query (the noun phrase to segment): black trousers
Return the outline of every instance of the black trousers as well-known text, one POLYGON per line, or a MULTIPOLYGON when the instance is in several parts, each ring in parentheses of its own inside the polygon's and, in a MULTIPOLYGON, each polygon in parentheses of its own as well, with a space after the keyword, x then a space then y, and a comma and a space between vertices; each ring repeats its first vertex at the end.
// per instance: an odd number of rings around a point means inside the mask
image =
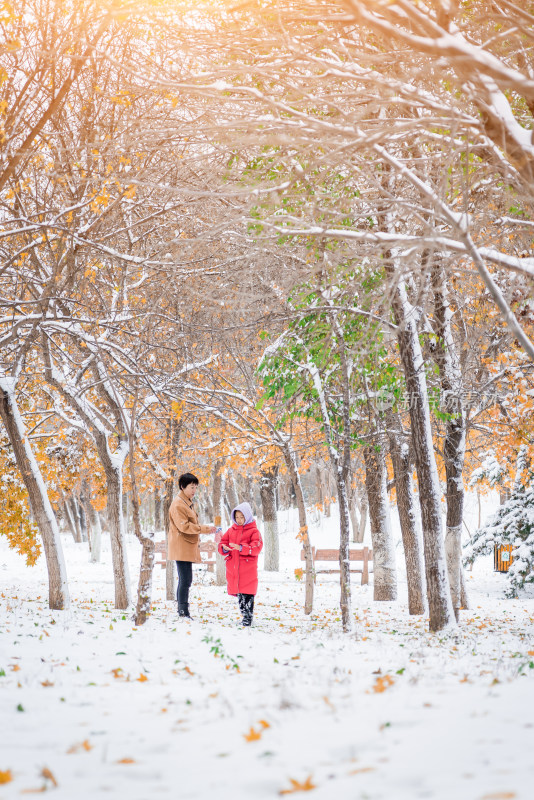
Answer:
POLYGON ((186 561, 176 561, 178 576, 177 601, 179 605, 183 605, 188 604, 189 598, 189 590, 192 583, 192 577, 193 573, 192 566, 192 562, 186 561))
POLYGON ((250 625, 252 621, 253 616, 254 604, 254 595, 241 593, 237 594, 239 607, 243 617, 243 625, 250 625))

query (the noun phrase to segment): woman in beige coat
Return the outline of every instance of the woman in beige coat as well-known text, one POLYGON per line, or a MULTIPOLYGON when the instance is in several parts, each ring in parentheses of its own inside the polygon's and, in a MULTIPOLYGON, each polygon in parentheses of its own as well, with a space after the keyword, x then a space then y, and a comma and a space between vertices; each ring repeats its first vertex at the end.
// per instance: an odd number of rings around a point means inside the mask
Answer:
POLYGON ((216 531, 215 525, 200 525, 192 502, 199 484, 198 478, 189 472, 179 476, 179 484, 180 492, 171 504, 169 511, 169 526, 167 560, 176 560, 178 575, 178 587, 177 591, 178 615, 190 618, 189 607, 189 591, 192 581, 192 563, 201 563, 199 544, 199 537, 201 533, 210 534, 216 531))

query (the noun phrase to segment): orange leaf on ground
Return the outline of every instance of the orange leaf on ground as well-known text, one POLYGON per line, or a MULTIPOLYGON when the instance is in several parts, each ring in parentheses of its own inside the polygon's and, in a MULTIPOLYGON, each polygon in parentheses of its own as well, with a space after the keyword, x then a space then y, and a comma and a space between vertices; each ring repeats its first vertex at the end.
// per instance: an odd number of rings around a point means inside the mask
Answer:
POLYGON ((130 764, 135 763, 135 759, 126 757, 117 761, 116 763, 121 764, 130 764))
POLYGON ((47 687, 54 686, 54 683, 47 680, 43 681, 42 680, 41 684, 43 687, 47 687))
POLYGON ((373 693, 381 693, 393 685, 395 681, 390 675, 385 675, 377 678, 375 683, 372 688, 373 693))
POLYGON ((262 735, 261 731, 257 731, 252 727, 251 726, 249 733, 243 735, 246 741, 249 742, 256 741, 260 739, 262 735))
POLYGON ((12 781, 13 779, 12 773, 11 770, 6 770, 4 771, 0 770, 0 785, 2 784, 6 784, 12 781))
POLYGON ((492 793, 484 795, 480 800, 512 800, 517 797, 516 792, 495 792, 497 793, 492 793))
POLYGON ((263 727, 262 728, 266 729, 271 727, 269 723, 265 720, 261 719, 263 720, 259 720, 259 724, 263 727))
POLYGON ((41 772, 41 778, 42 776, 45 780, 49 780, 52 783, 54 787, 58 787, 58 783, 55 777, 51 771, 47 767, 43 767, 42 771, 41 772))
POLYGON ((282 795, 304 791, 309 791, 317 788, 315 784, 314 785, 310 776, 309 775, 305 782, 302 783, 290 778, 291 788, 279 791, 279 794, 282 795))
POLYGON ((358 774, 367 773, 375 770, 375 768, 371 767, 361 767, 363 768, 358 768, 350 771, 348 775, 354 775, 358 774))
POLYGON ((116 668, 111 670, 112 674, 113 674, 114 678, 120 678, 124 676, 122 674, 123 672, 122 668, 116 668))
POLYGON ((184 669, 188 674, 192 676, 195 673, 187 666, 185 666, 184 669))
POLYGON ((139 682, 143 682, 148 681, 148 678, 145 674, 141 673, 139 677, 136 680, 139 682))

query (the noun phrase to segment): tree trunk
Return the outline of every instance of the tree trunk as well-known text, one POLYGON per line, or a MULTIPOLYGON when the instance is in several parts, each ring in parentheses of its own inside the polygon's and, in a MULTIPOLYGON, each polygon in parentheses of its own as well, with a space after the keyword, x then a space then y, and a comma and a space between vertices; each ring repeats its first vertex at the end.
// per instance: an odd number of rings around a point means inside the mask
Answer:
POLYGON ((81 479, 80 490, 78 502, 78 509, 82 540, 85 542, 89 542, 88 527, 88 521, 86 511, 87 487, 87 483, 86 479, 81 479))
MULTIPOLYGON (((214 525, 218 528, 222 528, 223 497, 225 488, 225 475, 223 469, 224 463, 221 459, 214 464, 213 475, 213 501, 214 525)), ((215 581, 217 586, 224 586, 226 583, 226 565, 224 557, 217 551, 215 561, 215 581)), ((220 539, 221 533, 216 534, 216 545, 220 539)))
POLYGON ((154 526, 156 531, 160 531, 163 527, 162 518, 162 497, 160 492, 160 488, 157 482, 154 491, 154 526))
POLYGON ((69 504, 69 500, 62 491, 63 501, 64 516, 68 527, 73 537, 74 542, 78 543, 79 539, 77 539, 77 530, 72 516, 71 509, 69 504))
POLYGON ((397 500, 397 506, 401 529, 406 566, 409 613, 413 615, 426 614, 427 610, 422 533, 420 527, 415 505, 415 497, 413 483, 409 443, 401 440, 400 427, 400 422, 391 411, 387 416, 388 426, 388 435, 395 480, 397 500))
POLYGON ((92 563, 98 563, 101 559, 101 549, 102 531, 100 515, 93 507, 91 503, 89 503, 90 518, 92 527, 91 542, 91 557, 90 559, 92 563))
MULTIPOLYGON (((165 489, 163 508, 165 531, 165 539, 168 544, 169 522, 169 511, 174 495, 174 488, 176 469, 176 461, 181 425, 174 416, 167 421, 167 436, 170 466, 164 489, 165 489)), ((166 567, 166 600, 176 600, 176 569, 173 561, 167 560, 166 567)))
POLYGON ((226 477, 225 486, 225 490, 230 513, 239 503, 239 499, 235 480, 234 476, 230 470, 226 477))
POLYGON ((124 525, 122 495, 122 464, 104 464, 106 478, 108 518, 115 588, 115 609, 127 609, 131 602, 131 594, 127 556, 124 538, 124 525))
POLYGON ((260 490, 263 514, 264 538, 264 567, 266 571, 279 571, 279 537, 276 502, 276 485, 278 478, 278 467, 274 467, 270 469, 261 471, 260 486, 260 490))
MULTIPOLYGON (((130 477, 131 483, 132 519, 135 534, 142 546, 139 580, 138 584, 137 603, 134 618, 135 624, 139 626, 145 623, 150 610, 152 591, 152 581, 155 551, 154 536, 153 531, 148 535, 143 535, 140 516, 140 507, 135 470, 134 454, 132 445, 129 454, 130 477)), ((131 442, 135 441, 131 430, 130 435, 131 442)))
POLYGON ((14 452, 15 459, 27 491, 33 518, 38 527, 42 540, 46 560, 49 584, 49 608, 56 610, 68 609, 70 602, 67 581, 67 577, 58 524, 48 496, 45 483, 27 437, 25 428, 16 402, 15 391, 15 380, 2 376, 0 380, 0 414, 14 452))
POLYGON ((75 532, 75 543, 82 543, 83 539, 82 532, 80 524, 80 519, 78 511, 78 505, 75 496, 71 493, 69 496, 67 501, 72 522, 75 532))
MULTIPOLYGON (((433 447, 431 423, 424 363, 414 315, 414 309, 409 305, 404 284, 401 279, 394 290, 392 305, 398 330, 397 337, 405 377, 418 482, 424 545, 425 566, 431 631, 439 631, 453 624, 455 619, 451 599, 441 521, 439 482, 433 447)), ((399 280, 391 264, 387 270, 393 281, 399 280)))
POLYGON ((286 443, 283 449, 284 458, 296 499, 299 518, 299 528, 298 539, 302 542, 305 558, 306 570, 305 593, 305 614, 311 614, 313 610, 313 602, 315 575, 309 532, 307 521, 306 507, 298 468, 294 451, 286 443))
POLYGON ((361 508, 360 514, 360 518, 358 535, 357 542, 359 543, 363 543, 367 524, 368 512, 368 501, 367 494, 365 491, 361 500, 360 508, 361 508))
POLYGON ((387 481, 384 444, 382 441, 380 450, 373 446, 365 446, 364 451, 364 457, 366 472, 366 487, 369 505, 369 512, 371 527, 372 548, 373 552, 374 600, 379 601, 391 601, 397 599, 397 585, 395 556, 390 523, 387 490, 387 481))
POLYGON ((449 302, 446 278, 443 267, 438 257, 434 257, 431 274, 434 293, 434 301, 436 332, 439 338, 437 345, 434 349, 434 356, 439 369, 442 394, 442 406, 447 416, 444 446, 444 457, 446 476, 446 489, 447 509, 445 547, 451 596, 455 617, 458 622, 461 603, 462 544, 461 540, 464 500, 463 471, 465 455, 466 426, 462 395, 462 377, 460 363, 452 332, 451 322, 452 314, 449 302))

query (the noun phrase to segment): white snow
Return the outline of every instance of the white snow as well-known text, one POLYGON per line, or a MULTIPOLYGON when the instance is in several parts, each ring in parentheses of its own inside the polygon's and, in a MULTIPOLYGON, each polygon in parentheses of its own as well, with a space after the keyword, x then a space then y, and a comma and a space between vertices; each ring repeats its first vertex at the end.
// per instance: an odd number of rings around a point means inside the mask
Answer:
MULTIPOLYGON (((108 797, 132 800, 217 798, 266 800, 310 778, 314 800, 377 800, 530 798, 534 777, 532 704, 534 697, 534 596, 504 599, 505 576, 493 572, 491 559, 481 560, 467 577, 472 609, 461 613, 460 627, 452 634, 430 635, 426 620, 408 615, 401 545, 397 546, 399 601, 392 603, 372 602, 372 584, 361 587, 360 576, 353 576, 352 609, 357 632, 347 637, 341 633, 338 576, 318 576, 314 615, 303 615, 304 585, 296 582, 292 571, 301 565, 296 512, 280 512, 281 573, 260 573, 254 628, 240 628, 235 600, 198 568, 190 602, 195 621, 178 620, 173 603, 165 601, 165 571, 156 568, 153 611, 146 625, 136 630, 129 616, 112 608, 114 594, 109 538, 102 537, 103 563, 90 564, 87 546, 62 536, 69 569, 72 609, 65 613, 47 610, 44 558, 31 570, 0 536, 0 667, 1 771, 12 770, 13 781, 0 786, 0 799, 7 800, 47 784, 57 799, 108 797), (41 776, 43 768, 50 770, 59 785, 55 788, 41 776), (252 728, 261 737, 245 741, 252 728)), ((336 546, 336 504, 329 520, 315 515, 311 535, 314 546, 336 546)), ((139 564, 140 548, 133 536, 127 536, 131 564, 139 564)), ((467 512, 468 525, 474 527, 475 502, 467 512)))

